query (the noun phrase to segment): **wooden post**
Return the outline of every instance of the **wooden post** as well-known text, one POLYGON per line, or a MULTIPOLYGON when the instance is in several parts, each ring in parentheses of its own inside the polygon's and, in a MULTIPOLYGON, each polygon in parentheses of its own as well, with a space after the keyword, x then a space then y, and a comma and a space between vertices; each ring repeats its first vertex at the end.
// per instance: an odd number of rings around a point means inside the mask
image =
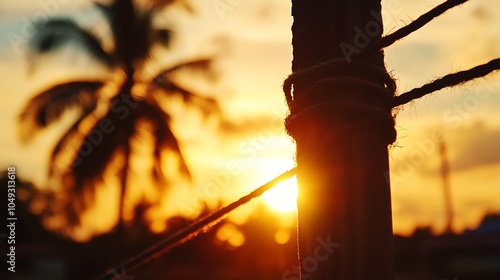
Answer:
MULTIPOLYGON (((298 200, 299 254, 301 279, 347 280, 360 279, 394 279, 393 241, 387 140, 377 130, 365 122, 357 120, 352 122, 333 118, 327 120, 318 118, 307 120, 301 124, 299 132, 294 135, 297 147, 296 157, 298 170, 299 196, 298 200)), ((346 58, 364 48, 368 43, 380 38, 382 32, 381 9, 380 0, 292 0, 293 30, 293 72, 298 71, 335 58, 346 58)), ((384 69, 383 52, 378 52, 364 59, 384 69)), ((294 83, 294 92, 304 90, 305 86, 299 82, 294 83)))

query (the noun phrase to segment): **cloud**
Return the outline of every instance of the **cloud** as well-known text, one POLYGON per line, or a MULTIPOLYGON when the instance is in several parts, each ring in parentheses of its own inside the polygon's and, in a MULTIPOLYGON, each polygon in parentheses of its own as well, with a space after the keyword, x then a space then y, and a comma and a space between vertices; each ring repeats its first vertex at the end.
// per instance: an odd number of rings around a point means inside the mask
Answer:
POLYGON ((219 132, 228 137, 244 137, 253 136, 261 134, 277 134, 275 135, 283 134, 284 128, 283 124, 284 120, 282 116, 270 114, 266 114, 249 118, 245 118, 241 120, 234 120, 224 119, 220 122, 219 127, 219 132))
MULTIPOLYGON (((455 128, 439 126, 439 122, 435 121, 438 125, 434 124, 428 125, 414 133, 400 139, 397 146, 391 150, 391 178, 394 186, 402 185, 422 176, 429 178, 439 176, 442 162, 440 154, 440 137, 442 136, 445 142, 447 154, 447 160, 450 166, 451 172, 456 173, 483 170, 491 170, 491 168, 500 165, 500 128, 497 123, 487 120, 489 119, 482 118, 467 122, 460 126, 455 128)), ((497 176, 493 172, 488 176, 497 176)))
POLYGON ((489 165, 500 164, 500 128, 489 128, 482 122, 476 122, 476 123, 458 130, 453 134, 454 138, 453 145, 454 155, 451 156, 450 161, 451 168, 456 171, 463 171, 489 165))

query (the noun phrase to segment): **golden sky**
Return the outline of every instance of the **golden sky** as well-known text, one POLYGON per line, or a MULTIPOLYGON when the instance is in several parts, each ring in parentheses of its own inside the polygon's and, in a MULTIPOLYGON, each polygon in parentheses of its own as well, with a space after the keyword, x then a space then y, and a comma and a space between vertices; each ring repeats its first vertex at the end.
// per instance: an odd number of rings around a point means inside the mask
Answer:
MULTIPOLYGON (((175 43, 155 64, 167 65, 188 59, 208 56, 216 58, 216 67, 219 78, 215 84, 208 86, 200 82, 193 85, 219 100, 229 121, 208 122, 186 108, 178 109, 174 115, 174 122, 190 167, 195 176, 195 189, 185 187, 180 181, 155 217, 161 219, 163 213, 186 213, 197 208, 198 198, 233 200, 293 166, 294 146, 281 124, 286 111, 281 85, 290 72, 292 59, 290 1, 276 0, 252 0, 232 1, 233 9, 222 13, 215 8, 214 1, 191 1, 197 11, 194 16, 172 8, 158 19, 158 24, 163 24, 175 30, 175 43), (207 193, 207 187, 214 183, 220 187, 207 193)), ((390 150, 394 225, 395 233, 409 234, 417 226, 432 226, 436 232, 441 232, 445 224, 443 197, 439 171, 439 157, 435 135, 436 129, 444 135, 449 151, 453 205, 456 217, 455 230, 459 231, 476 226, 486 211, 500 211, 500 72, 483 79, 431 95, 402 108, 397 117, 398 140, 390 150)), ((87 57, 67 51, 53 63, 39 66, 29 78, 23 45, 13 45, 8 34, 22 35, 28 20, 42 13, 74 16, 83 24, 90 26, 101 20, 88 1, 26 0, 0 2, 0 117, 2 132, 0 140, 0 169, 16 164, 19 175, 40 185, 49 185, 45 177, 49 152, 64 127, 70 123, 70 116, 34 139, 29 145, 20 145, 16 129, 16 118, 25 103, 37 90, 54 82, 87 73, 90 66, 94 74, 102 70, 93 66, 87 57)), ((386 49, 387 68, 397 80, 399 94, 453 71, 463 70, 500 56, 500 3, 496 0, 473 0, 448 12, 414 34, 386 49)), ((396 30, 442 1, 383 0, 383 15, 386 33, 396 30)), ((87 219, 95 221, 95 231, 105 231, 110 225, 99 210, 94 210, 87 219)), ((98 205, 114 206, 107 201, 98 201, 98 205)), ((111 189, 101 191, 109 196, 115 195, 111 189)), ((248 207, 236 215, 250 211, 248 207)))

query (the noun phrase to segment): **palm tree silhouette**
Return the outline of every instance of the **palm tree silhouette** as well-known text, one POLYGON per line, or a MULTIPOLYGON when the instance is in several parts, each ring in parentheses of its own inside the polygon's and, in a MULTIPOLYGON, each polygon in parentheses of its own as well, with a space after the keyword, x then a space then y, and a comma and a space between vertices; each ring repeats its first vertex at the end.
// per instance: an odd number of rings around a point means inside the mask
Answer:
POLYGON ((215 100, 197 95, 176 83, 174 77, 184 69, 209 71, 210 59, 199 59, 183 63, 157 72, 152 79, 148 80, 142 94, 134 94, 133 87, 137 82, 138 71, 151 59, 150 53, 153 47, 160 46, 167 47, 172 38, 170 30, 153 27, 152 22, 155 11, 175 1, 154 1, 151 9, 142 10, 134 6, 131 0, 116 0, 109 5, 95 3, 109 23, 114 46, 111 50, 105 48, 102 39, 69 18, 54 18, 38 25, 38 30, 29 43, 32 58, 59 50, 64 45, 71 42, 76 43, 112 73, 117 73, 121 79, 114 87, 110 85, 109 78, 72 80, 51 86, 34 96, 27 104, 20 116, 21 139, 27 141, 36 133, 59 120, 68 109, 79 108, 79 116, 54 147, 50 159, 49 178, 60 181, 63 189, 60 193, 60 210, 64 213, 67 225, 71 228, 80 223, 80 216, 94 200, 95 186, 103 180, 103 175, 117 158, 121 158, 117 173, 120 181, 118 228, 122 228, 125 196, 130 185, 131 161, 134 146, 131 142, 141 129, 148 128, 154 139, 154 147, 151 156, 153 163, 151 175, 158 187, 166 184, 165 171, 162 164, 166 159, 165 151, 173 152, 177 162, 169 162, 178 166, 178 171, 189 178, 189 172, 181 152, 178 141, 169 124, 170 115, 160 104, 162 98, 180 95, 184 102, 195 105, 205 113, 218 108, 215 100), (140 126, 146 122, 149 126, 140 126))

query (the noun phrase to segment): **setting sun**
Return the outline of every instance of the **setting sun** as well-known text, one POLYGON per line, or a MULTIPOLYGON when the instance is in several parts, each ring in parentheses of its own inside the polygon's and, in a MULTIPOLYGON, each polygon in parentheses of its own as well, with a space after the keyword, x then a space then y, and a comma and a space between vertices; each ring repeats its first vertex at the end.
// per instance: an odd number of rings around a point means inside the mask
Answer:
POLYGON ((276 211, 281 212, 288 212, 296 210, 296 201, 298 193, 297 181, 295 176, 278 184, 273 188, 262 195, 263 200, 269 207, 276 211))

